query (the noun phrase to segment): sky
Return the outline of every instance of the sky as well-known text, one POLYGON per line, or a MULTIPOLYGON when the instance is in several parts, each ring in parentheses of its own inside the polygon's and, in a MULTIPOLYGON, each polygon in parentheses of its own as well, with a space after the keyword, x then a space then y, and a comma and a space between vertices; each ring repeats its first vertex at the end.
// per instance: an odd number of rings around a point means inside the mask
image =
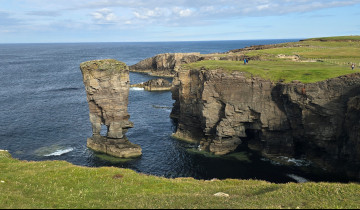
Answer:
POLYGON ((52 43, 75 42, 125 42, 180 41, 233 40, 272 39, 290 39, 353 35, 360 35, 360 0, 223 0, 70 0, 0 0, 0 43, 52 43))

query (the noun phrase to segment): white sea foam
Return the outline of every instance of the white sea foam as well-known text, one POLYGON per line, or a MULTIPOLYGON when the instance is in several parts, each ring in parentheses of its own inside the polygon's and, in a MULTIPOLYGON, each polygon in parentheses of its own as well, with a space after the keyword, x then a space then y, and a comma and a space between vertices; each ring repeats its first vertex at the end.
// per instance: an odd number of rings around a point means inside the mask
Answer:
POLYGON ((130 90, 141 91, 145 90, 143 89, 145 88, 135 87, 131 87, 130 90))
POLYGON ((310 181, 305 178, 298 176, 294 174, 287 174, 287 176, 293 179, 299 183, 303 183, 308 182, 310 181))
POLYGON ((50 154, 46 155, 44 155, 45 157, 56 156, 60 156, 64 154, 68 153, 74 150, 73 148, 66 148, 68 149, 58 150, 50 154))
POLYGON ((311 164, 311 162, 307 160, 302 159, 298 159, 286 157, 281 156, 283 157, 279 157, 281 158, 289 163, 294 164, 296 166, 310 166, 311 164))

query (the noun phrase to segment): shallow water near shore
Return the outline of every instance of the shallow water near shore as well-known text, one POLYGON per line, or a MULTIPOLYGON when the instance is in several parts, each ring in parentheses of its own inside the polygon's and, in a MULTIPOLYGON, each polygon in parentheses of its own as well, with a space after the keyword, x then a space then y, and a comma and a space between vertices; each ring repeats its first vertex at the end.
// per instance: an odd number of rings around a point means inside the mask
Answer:
MULTIPOLYGON (((131 65, 136 63, 143 59, 162 53, 173 52, 197 52, 206 53, 225 52, 229 50, 259 44, 268 44, 293 41, 298 40, 253 40, 251 41, 178 42, 140 43, 83 43, 61 44, 6 44, 0 45, 0 116, 0 149, 9 150, 15 159, 40 161, 47 160, 63 160, 79 165, 92 167, 111 166, 129 168, 142 173, 172 178, 179 177, 193 177, 197 179, 222 179, 229 178, 252 179, 259 179, 278 183, 312 181, 336 181, 347 182, 345 178, 324 173, 315 173, 306 161, 302 165, 302 160, 288 159, 296 163, 287 165, 277 163, 264 158, 245 149, 224 157, 220 157, 198 151, 197 146, 171 138, 176 125, 169 117, 173 103, 170 92, 147 92, 140 88, 130 88, 128 111, 135 128, 129 129, 127 136, 130 141, 140 145, 144 154, 139 158, 126 161, 118 161, 100 156, 86 147, 86 140, 92 134, 86 95, 79 66, 81 62, 91 60, 113 58, 131 65)), ((145 82, 155 77, 144 74, 136 73, 130 73, 131 84, 145 82)))

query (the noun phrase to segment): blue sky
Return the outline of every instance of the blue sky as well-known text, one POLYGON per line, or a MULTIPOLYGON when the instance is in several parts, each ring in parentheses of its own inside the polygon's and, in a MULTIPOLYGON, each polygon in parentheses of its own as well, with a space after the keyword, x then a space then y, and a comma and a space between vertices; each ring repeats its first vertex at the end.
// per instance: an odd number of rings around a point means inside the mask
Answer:
POLYGON ((178 1, 170 0, 71 0, 0 0, 0 43, 33 43, 76 42, 131 42, 154 41, 187 41, 210 40, 236 40, 259 39, 301 38, 350 35, 360 35, 360 0, 243 0, 182 0, 178 1))

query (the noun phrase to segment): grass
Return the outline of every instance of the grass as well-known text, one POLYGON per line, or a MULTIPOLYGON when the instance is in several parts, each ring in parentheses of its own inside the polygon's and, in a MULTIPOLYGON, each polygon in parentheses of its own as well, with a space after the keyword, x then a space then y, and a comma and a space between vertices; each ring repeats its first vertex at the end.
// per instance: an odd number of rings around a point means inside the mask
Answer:
POLYGON ((209 60, 204 60, 199 62, 183 65, 183 69, 199 69, 203 67, 207 69, 222 69, 229 72, 238 71, 244 72, 251 76, 256 76, 271 80, 275 82, 279 81, 290 82, 294 80, 298 80, 304 83, 312 83, 356 72, 360 72, 360 36, 349 36, 345 37, 334 37, 313 39, 305 40, 300 42, 277 44, 274 48, 241 52, 239 55, 261 59, 255 60, 250 59, 249 65, 242 65, 243 61, 209 60), (279 55, 292 56, 298 56, 299 60, 293 60, 290 58, 279 58, 279 55), (350 67, 351 63, 356 63, 355 71, 352 71, 350 67))
POLYGON ((354 71, 349 68, 351 67, 345 67, 338 65, 330 63, 322 62, 317 62, 313 63, 309 62, 295 62, 283 60, 273 61, 250 61, 248 65, 243 65, 242 62, 234 61, 220 61, 208 60, 189 64, 188 63, 187 68, 198 69, 202 67, 209 69, 222 69, 226 71, 231 72, 238 71, 248 73, 248 75, 256 76, 260 77, 274 81, 279 81, 290 82, 294 80, 298 80, 304 83, 310 83, 325 80, 331 78, 356 72, 360 72, 358 68, 354 71))
POLYGON ((177 208, 182 209, 199 208, 203 209, 210 208, 229 209, 238 208, 351 208, 360 208, 360 185, 355 183, 345 184, 334 183, 276 184, 254 180, 216 180, 210 181, 188 178, 168 179, 160 177, 139 174, 131 170, 111 167, 95 168, 79 167, 63 161, 26 162, 14 159, 6 152, 0 152, 0 209, 17 208, 21 209, 30 208, 74 208, 103 208, 129 208, 133 209, 146 208, 177 208), (213 196, 219 192, 227 193, 231 197, 223 198, 213 196))
POLYGON ((336 37, 325 37, 317 38, 305 39, 307 40, 324 41, 360 41, 360 36, 340 36, 336 37))

